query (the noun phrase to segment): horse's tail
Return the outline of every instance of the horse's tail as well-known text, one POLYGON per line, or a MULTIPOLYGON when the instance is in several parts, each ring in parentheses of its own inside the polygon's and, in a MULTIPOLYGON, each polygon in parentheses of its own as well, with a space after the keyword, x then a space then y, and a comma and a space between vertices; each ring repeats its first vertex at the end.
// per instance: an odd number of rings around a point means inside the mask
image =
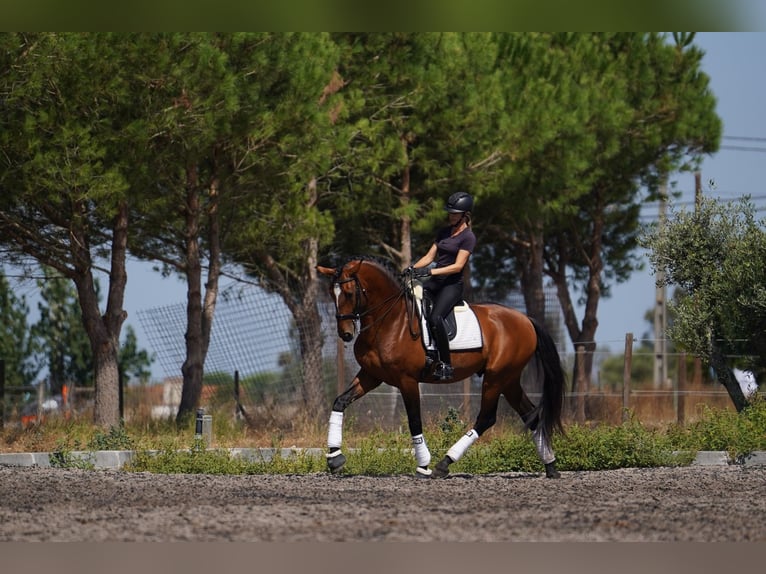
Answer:
POLYGON ((538 367, 542 366, 543 372, 542 397, 536 413, 537 426, 542 428, 543 433, 550 438, 555 430, 563 433, 563 426, 561 421, 566 383, 565 377, 560 358, 555 342, 546 329, 535 320, 530 319, 534 327, 537 337, 537 347, 535 352, 538 362, 538 367))

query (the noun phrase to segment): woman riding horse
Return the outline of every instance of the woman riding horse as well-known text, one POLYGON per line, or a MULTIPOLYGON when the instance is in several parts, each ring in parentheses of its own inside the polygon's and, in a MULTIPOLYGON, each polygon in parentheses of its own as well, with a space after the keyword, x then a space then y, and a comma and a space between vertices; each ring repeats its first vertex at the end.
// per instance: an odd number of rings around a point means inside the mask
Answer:
POLYGON ((433 303, 428 318, 428 325, 438 351, 439 359, 434 370, 434 377, 439 380, 450 380, 453 375, 446 319, 454 306, 462 303, 464 290, 463 271, 476 245, 476 238, 471 228, 471 218, 470 213, 473 206, 473 197, 465 192, 457 192, 450 196, 445 207, 448 213, 449 225, 439 230, 428 252, 413 265, 414 277, 427 278, 423 283, 424 294, 433 303), (427 267, 435 261, 436 265, 432 268, 427 267))

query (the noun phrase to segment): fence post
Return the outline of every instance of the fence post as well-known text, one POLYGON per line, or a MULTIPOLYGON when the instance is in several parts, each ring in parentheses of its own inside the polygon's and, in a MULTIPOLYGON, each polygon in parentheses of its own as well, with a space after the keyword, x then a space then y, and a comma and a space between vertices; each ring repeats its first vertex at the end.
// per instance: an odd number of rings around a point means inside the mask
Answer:
POLYGON ((630 384, 632 365, 632 357, 633 337, 633 333, 627 333, 625 340, 624 365, 623 380, 623 422, 627 420, 629 416, 628 412, 629 406, 630 384))
POLYGON ((37 420, 38 424, 42 419, 43 411, 43 404, 45 396, 45 386, 46 382, 41 380, 38 384, 37 391, 37 420))
POLYGON ((239 408, 240 402, 240 389, 239 374, 239 370, 234 370, 234 387, 235 409, 235 419, 239 419, 241 415, 239 408))
POLYGON ((463 378, 463 399, 462 403, 463 409, 462 415, 464 420, 470 420, 472 414, 471 403, 471 398, 470 394, 471 390, 471 377, 463 378))
POLYGON ((583 344, 577 344, 576 355, 577 370, 576 374, 577 386, 576 384, 577 392, 575 400, 575 420, 580 423, 585 422, 585 405, 586 385, 585 376, 584 355, 585 349, 583 344))
POLYGON ((680 426, 685 423, 685 396, 687 372, 686 363, 686 353, 682 352, 679 356, 678 361, 678 373, 677 392, 678 396, 677 413, 677 421, 680 426))
POLYGON ((5 402, 5 363, 4 359, 0 359, 0 430, 1 432, 4 428, 5 402))

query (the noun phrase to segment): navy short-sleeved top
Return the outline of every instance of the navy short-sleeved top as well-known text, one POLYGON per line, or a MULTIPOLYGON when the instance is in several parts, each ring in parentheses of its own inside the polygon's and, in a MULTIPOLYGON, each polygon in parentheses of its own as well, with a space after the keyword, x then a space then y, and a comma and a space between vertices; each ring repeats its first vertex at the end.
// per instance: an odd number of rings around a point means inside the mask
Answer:
MULTIPOLYGON (((437 248, 437 253, 435 259, 436 267, 444 267, 455 263, 459 250, 465 250, 472 254, 476 244, 476 238, 473 232, 469 227, 465 229, 455 236, 451 236, 452 230, 451 226, 447 226, 438 231, 435 241, 437 248)), ((456 283, 462 281, 463 273, 461 272, 444 277, 444 283, 456 283)))

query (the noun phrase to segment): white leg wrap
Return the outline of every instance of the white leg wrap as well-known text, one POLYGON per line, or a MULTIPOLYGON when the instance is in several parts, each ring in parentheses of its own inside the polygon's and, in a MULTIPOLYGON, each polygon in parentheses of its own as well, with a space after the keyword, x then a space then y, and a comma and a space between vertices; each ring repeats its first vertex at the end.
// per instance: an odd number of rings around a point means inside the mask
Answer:
POLYGON ((412 436, 412 442, 417 465, 420 467, 427 467, 430 463, 431 459, 431 455, 423 435, 419 433, 419 435, 412 436))
POLYGON ((328 448, 340 448, 342 443, 342 434, 343 412, 332 411, 329 419, 328 440, 328 448))
POLYGON ((450 457, 454 461, 459 460, 470 446, 478 439, 479 435, 473 428, 464 435, 447 451, 446 455, 450 457))
POLYGON ((542 430, 538 427, 532 434, 533 440, 539 456, 544 464, 549 464, 555 460, 555 456, 542 430))

